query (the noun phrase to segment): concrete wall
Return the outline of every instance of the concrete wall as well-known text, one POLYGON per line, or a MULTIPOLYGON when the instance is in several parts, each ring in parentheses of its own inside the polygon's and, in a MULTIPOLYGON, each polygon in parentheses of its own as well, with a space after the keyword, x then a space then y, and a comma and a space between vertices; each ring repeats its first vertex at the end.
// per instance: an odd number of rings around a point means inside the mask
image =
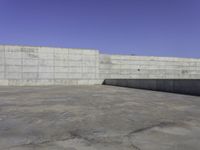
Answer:
POLYGON ((99 52, 95 50, 81 49, 52 48, 44 47, 39 47, 17 46, 0 46, 0 85, 79 85, 100 84, 99 77, 99 52))
POLYGON ((200 59, 193 59, 179 58, 157 57, 147 57, 139 56, 107 55, 101 54, 100 57, 100 78, 103 79, 200 79, 200 59))
POLYGON ((200 96, 200 79, 106 79, 103 84, 108 85, 116 86, 133 88, 150 90, 159 91, 170 92, 175 93, 188 94, 193 95, 200 96))
POLYGON ((109 55, 99 54, 99 50, 79 49, 58 48, 40 47, 20 46, 0 45, 0 85, 84 85, 101 84, 104 79, 139 79, 143 78, 148 79, 200 79, 200 59, 169 58, 155 57, 126 56, 122 55, 109 55))

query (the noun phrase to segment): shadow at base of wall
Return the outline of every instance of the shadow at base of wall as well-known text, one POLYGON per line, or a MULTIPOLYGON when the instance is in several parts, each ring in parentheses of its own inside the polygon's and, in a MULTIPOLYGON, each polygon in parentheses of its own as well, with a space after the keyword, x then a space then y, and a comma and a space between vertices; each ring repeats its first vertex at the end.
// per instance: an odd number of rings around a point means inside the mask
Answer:
POLYGON ((103 83, 103 85, 109 85, 116 86, 133 88, 149 90, 158 91, 169 92, 173 93, 177 93, 189 95, 200 96, 200 79, 105 79, 103 83))

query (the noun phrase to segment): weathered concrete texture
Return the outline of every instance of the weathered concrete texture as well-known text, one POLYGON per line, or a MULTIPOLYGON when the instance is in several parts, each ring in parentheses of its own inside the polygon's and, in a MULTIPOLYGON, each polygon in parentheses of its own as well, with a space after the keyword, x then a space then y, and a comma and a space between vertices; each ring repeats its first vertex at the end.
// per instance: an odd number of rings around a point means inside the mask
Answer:
POLYGON ((83 49, 56 48, 44 47, 17 46, 12 46, 6 45, 4 46, 0 46, 0 85, 87 85, 100 84, 103 82, 99 80, 99 52, 95 50, 83 49))
POLYGON ((86 86, 50 87, 0 87, 0 150, 81 150, 169 150, 173 149, 180 150, 199 150, 200 144, 200 101, 199 97, 149 91, 109 86, 86 86))
POLYGON ((200 59, 173 58, 161 57, 152 57, 117 55, 109 55, 99 54, 99 50, 81 49, 60 48, 40 47, 20 46, 0 45, 0 85, 39 85, 86 85, 101 84, 104 79, 140 79, 138 78, 153 79, 200 79, 200 59))
POLYGON ((103 84, 108 85, 117 86, 134 88, 151 90, 158 91, 170 92, 175 93, 188 94, 193 95, 200 96, 200 79, 106 79, 103 84))
POLYGON ((200 79, 200 59, 175 58, 165 57, 147 57, 141 56, 111 55, 107 55, 101 54, 100 57, 100 78, 105 79, 200 79))

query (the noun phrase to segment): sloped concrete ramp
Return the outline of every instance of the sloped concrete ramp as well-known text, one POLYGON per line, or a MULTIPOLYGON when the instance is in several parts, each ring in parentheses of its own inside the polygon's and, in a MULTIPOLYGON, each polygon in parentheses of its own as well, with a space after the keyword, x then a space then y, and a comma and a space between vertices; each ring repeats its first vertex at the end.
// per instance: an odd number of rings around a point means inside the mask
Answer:
POLYGON ((169 150, 173 149, 180 150, 199 150, 200 146, 200 97, 190 96, 175 94, 117 87, 98 85, 100 86, 93 86, 45 87, 0 87, 0 150, 91 150, 169 150))

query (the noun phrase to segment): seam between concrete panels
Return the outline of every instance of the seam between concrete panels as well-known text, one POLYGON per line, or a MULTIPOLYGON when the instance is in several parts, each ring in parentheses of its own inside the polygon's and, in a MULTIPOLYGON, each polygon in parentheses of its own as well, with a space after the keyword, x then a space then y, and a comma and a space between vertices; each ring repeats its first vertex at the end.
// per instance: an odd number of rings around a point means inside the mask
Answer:
MULTIPOLYGON (((83 52, 80 53, 82 54, 78 54, 81 56, 81 61, 80 59, 81 65, 81 67, 80 72, 82 78, 83 76, 83 69, 85 66, 84 62, 83 61, 83 52)), ((71 67, 71 66, 70 65, 70 67, 71 67)), ((70 73, 71 73, 71 72, 70 71, 70 73)))
POLYGON ((67 64, 66 64, 68 72, 67 75, 67 80, 69 77, 69 51, 71 50, 67 49, 67 64))
POLYGON ((23 53, 22 49, 20 49, 21 55, 21 78, 23 81, 23 71, 24 67, 23 58, 23 53))
MULTIPOLYGON (((55 80, 55 47, 53 50, 53 80, 55 80)), ((56 82, 52 83, 55 84, 55 83, 56 82)))
POLYGON ((39 53, 39 48, 38 50, 38 58, 36 59, 37 61, 37 81, 39 78, 39 64, 40 60, 39 53))
POLYGON ((6 53, 5 46, 3 46, 4 51, 4 81, 6 78, 6 57, 5 59, 6 54, 5 53, 6 53))
POLYGON ((95 52, 95 80, 97 77, 96 73, 97 63, 97 57, 95 52))
POLYGON ((99 61, 98 54, 99 53, 95 52, 95 79, 97 79, 98 78, 97 73, 97 69, 98 69, 100 68, 96 68, 99 66, 97 61, 99 61))
POLYGON ((120 79, 122 75, 122 59, 118 60, 120 61, 120 79))

